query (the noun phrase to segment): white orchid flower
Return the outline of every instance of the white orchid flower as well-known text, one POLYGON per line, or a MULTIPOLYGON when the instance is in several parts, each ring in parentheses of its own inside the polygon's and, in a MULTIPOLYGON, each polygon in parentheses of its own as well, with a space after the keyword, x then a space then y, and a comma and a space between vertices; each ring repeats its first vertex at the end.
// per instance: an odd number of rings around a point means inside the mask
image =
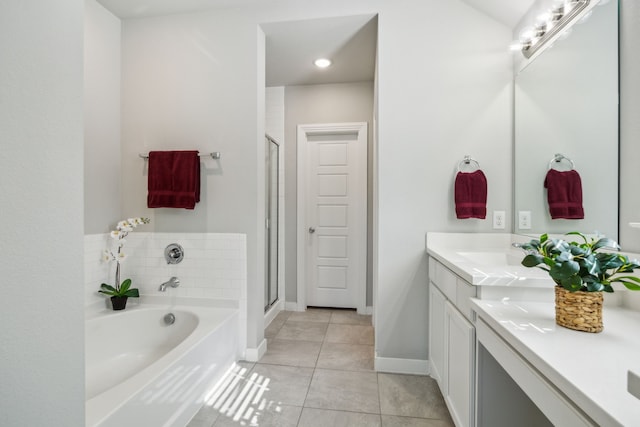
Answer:
POLYGON ((111 252, 107 250, 105 250, 103 251, 102 260, 105 262, 113 260, 115 258, 111 252))
POLYGON ((134 227, 129 221, 125 220, 118 222, 117 229, 119 230, 127 232, 132 231, 133 227, 134 227))
MULTIPOLYGON (((116 279, 115 288, 118 292, 122 284, 130 280, 128 279, 124 282, 120 282, 120 263, 124 261, 128 256, 121 250, 126 242, 125 238, 133 229, 139 225, 151 223, 149 218, 137 217, 139 218, 129 218, 118 222, 116 229, 110 232, 110 237, 117 241, 117 245, 113 244, 110 246, 117 246, 117 252, 114 253, 114 250, 108 249, 104 250, 102 254, 101 259, 106 262, 116 260, 116 279)), ((104 292, 102 288, 99 292, 110 294, 112 293, 104 292)), ((135 289, 136 293, 137 295, 137 289, 135 289)))

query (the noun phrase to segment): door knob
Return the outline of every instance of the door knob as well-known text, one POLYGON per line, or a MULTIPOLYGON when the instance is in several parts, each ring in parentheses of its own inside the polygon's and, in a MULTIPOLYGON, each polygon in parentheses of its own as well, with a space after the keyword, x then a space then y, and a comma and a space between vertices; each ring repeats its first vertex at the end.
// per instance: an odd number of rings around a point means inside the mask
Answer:
POLYGON ((316 229, 313 227, 309 227, 308 232, 311 234, 315 233, 316 229))

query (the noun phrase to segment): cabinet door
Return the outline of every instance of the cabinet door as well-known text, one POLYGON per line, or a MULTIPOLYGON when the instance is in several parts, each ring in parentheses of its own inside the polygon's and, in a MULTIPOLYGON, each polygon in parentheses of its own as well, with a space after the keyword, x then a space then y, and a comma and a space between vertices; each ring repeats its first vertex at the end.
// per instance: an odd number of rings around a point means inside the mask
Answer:
POLYGON ((446 346, 445 335, 445 306, 446 300, 444 296, 433 283, 430 283, 429 290, 429 360, 431 365, 430 374, 437 382, 444 396, 446 393, 445 386, 447 382, 442 379, 445 372, 445 350, 446 346))
POLYGON ((456 426, 472 427, 474 424, 473 420, 474 410, 474 388, 473 383, 474 375, 475 329, 454 306, 447 302, 445 308, 445 325, 447 337, 445 376, 447 384, 445 398, 456 426))

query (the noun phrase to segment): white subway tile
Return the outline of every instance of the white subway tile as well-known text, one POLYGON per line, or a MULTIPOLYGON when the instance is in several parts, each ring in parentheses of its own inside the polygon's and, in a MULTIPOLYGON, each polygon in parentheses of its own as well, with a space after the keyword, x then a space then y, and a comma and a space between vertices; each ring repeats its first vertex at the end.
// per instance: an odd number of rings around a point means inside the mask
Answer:
MULTIPOLYGON (((173 276, 179 277, 181 281, 180 288, 168 290, 174 295, 184 295, 199 297, 233 299, 246 298, 246 236, 238 233, 167 233, 133 232, 127 236, 124 249, 129 257, 122 263, 122 278, 131 278, 142 294, 168 295, 158 291, 159 285, 173 276), (185 258, 182 263, 175 265, 168 265, 164 259, 164 248, 170 243, 180 243, 185 249, 185 258)), ((90 304, 104 297, 97 293, 100 283, 114 283, 115 267, 114 262, 102 262, 102 254, 111 242, 109 234, 85 235, 84 245, 85 291, 85 304, 90 304)))

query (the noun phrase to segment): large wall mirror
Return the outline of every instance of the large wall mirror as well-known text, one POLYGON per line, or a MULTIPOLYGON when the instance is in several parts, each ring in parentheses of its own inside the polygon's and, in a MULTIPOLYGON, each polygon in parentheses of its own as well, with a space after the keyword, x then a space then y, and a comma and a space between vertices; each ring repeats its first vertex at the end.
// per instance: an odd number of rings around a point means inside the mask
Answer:
POLYGON ((571 231, 596 232, 618 239, 618 1, 612 0, 593 8, 590 16, 573 26, 569 34, 526 65, 515 77, 515 137, 514 160, 515 164, 514 233, 563 233, 571 231), (557 152, 572 161, 581 178, 584 213, 584 219, 551 219, 544 182, 549 166, 564 171, 572 167, 569 161, 551 162, 557 152), (519 212, 531 212, 530 229, 521 227, 519 212))

